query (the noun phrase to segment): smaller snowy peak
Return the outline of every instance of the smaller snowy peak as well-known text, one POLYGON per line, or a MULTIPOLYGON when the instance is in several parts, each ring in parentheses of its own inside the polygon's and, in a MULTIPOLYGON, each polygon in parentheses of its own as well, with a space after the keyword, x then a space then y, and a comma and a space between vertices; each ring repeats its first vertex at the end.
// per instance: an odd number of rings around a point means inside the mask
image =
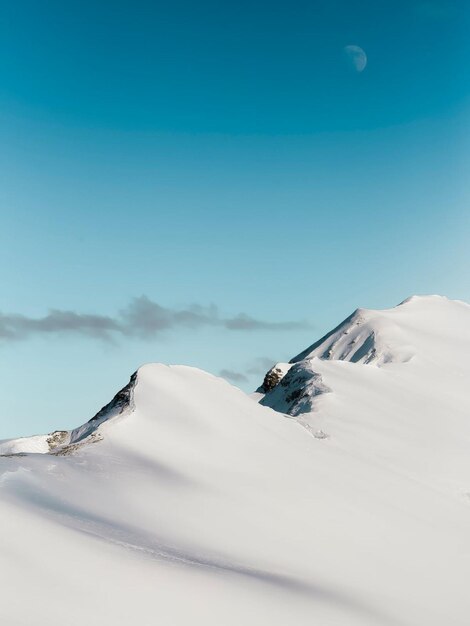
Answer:
POLYGON ((296 363, 291 365, 285 374, 276 384, 266 391, 264 396, 259 403, 280 412, 296 417, 295 416, 312 411, 315 396, 331 391, 324 383, 320 374, 313 370, 311 362, 310 361, 296 363))
POLYGON ((102 439, 98 429, 103 423, 131 412, 133 408, 133 395, 137 380, 138 371, 131 376, 129 383, 118 392, 109 403, 102 408, 96 415, 83 425, 73 430, 58 430, 48 434, 0 441, 0 456, 19 456, 27 454, 42 454, 65 455, 69 454, 89 443, 95 443, 102 439))
POLYGON ((70 443, 74 444, 82 441, 94 433, 101 424, 131 411, 133 407, 133 398, 134 390, 137 382, 138 370, 132 374, 128 384, 117 393, 110 402, 100 409, 100 411, 85 424, 71 431, 70 443))
MULTIPOLYGON (((198 368, 176 365, 166 365, 159 363, 147 363, 132 374, 128 383, 104 406, 87 422, 72 430, 58 430, 48 434, 0 441, 0 457, 18 456, 28 454, 49 454, 57 456, 67 456, 85 447, 111 437, 111 433, 121 420, 129 417, 134 425, 137 406, 136 390, 138 386, 142 390, 140 407, 142 408, 142 396, 144 407, 149 403, 153 406, 157 398, 161 400, 166 398, 170 407, 182 398, 186 398, 198 405, 202 405, 203 401, 198 401, 198 394, 208 394, 207 386, 219 393, 221 388, 225 394, 228 383, 198 368)), ((142 440, 146 438, 145 427, 140 436, 142 440)), ((232 388, 237 395, 242 393, 239 389, 232 388)))

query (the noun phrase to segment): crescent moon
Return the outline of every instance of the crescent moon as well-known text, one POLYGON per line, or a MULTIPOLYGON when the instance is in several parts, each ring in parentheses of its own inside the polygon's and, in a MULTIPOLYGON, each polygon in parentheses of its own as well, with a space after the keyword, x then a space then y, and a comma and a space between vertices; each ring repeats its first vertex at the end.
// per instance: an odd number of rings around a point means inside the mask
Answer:
POLYGON ((360 73, 364 70, 367 64, 367 56, 364 50, 360 47, 356 45, 347 45, 344 49, 345 54, 349 63, 354 70, 360 73))

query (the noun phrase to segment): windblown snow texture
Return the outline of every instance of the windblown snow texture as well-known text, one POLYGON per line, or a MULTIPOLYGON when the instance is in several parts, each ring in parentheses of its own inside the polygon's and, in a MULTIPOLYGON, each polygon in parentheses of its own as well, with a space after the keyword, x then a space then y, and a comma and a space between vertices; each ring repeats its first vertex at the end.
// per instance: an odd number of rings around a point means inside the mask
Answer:
POLYGON ((433 296, 411 299, 390 311, 358 311, 331 333, 279 369, 264 392, 262 405, 226 382, 194 368, 153 364, 141 367, 122 391, 89 422, 74 430, 0 443, 0 553, 1 623, 10 626, 61 626, 151 624, 210 626, 284 626, 289 623, 298 626, 467 626, 470 609, 470 404, 468 388, 470 373, 470 305, 433 296))

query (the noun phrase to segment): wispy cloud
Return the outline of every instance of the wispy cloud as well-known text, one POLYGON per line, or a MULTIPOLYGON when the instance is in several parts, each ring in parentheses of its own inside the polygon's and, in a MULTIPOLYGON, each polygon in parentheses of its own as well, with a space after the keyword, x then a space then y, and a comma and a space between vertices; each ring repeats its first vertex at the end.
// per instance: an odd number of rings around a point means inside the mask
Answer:
POLYGON ((246 367, 238 369, 237 370, 228 368, 220 370, 219 375, 220 376, 234 383, 244 383, 249 382, 250 378, 264 376, 269 369, 276 363, 276 360, 268 357, 257 357, 247 364, 246 367))
POLYGON ((248 377, 241 372, 236 371, 228 369, 223 369, 219 372, 219 376, 220 376, 232 382, 237 383, 243 383, 248 382, 248 377))
POLYGON ((232 330, 289 330, 309 327, 305 322, 292 321, 280 322, 268 322, 256 319, 253 318, 245 314, 241 313, 236 316, 235 317, 223 320, 223 324, 227 329, 232 330))
POLYGON ((56 309, 52 309, 45 317, 35 318, 16 313, 8 314, 0 313, 0 341, 18 341, 41 335, 79 335, 106 341, 113 341, 119 337, 134 337, 144 339, 151 339, 171 330, 186 329, 196 330, 205 327, 215 327, 224 328, 229 331, 276 331, 301 329, 310 326, 304 321, 296 321, 276 322, 257 319, 243 313, 230 317, 221 316, 216 306, 202 306, 197 304, 178 309, 165 307, 144 296, 132 300, 127 307, 112 316, 56 309))
POLYGON ((256 357, 252 362, 247 369, 247 373, 254 375, 263 375, 276 364, 279 360, 276 361, 275 359, 267 357, 256 357))
POLYGON ((101 339, 111 339, 113 333, 123 332, 119 321, 107 316, 92 314, 82 314, 70 311, 52 309, 46 316, 39 318, 33 318, 18 314, 0 314, 0 340, 19 340, 26 339, 33 335, 68 333, 79 334, 101 339))

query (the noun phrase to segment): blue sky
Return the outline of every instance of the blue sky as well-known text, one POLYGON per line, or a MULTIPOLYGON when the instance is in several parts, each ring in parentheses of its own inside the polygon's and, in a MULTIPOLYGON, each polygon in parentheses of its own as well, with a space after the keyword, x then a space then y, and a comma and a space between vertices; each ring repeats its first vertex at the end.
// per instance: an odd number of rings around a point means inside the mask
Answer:
POLYGON ((469 8, 467 2, 423 1, 216 2, 0 2, 0 334, 2 397, 0 438, 75 426, 90 418, 144 361, 194 364, 217 374, 227 369, 246 390, 258 384, 268 362, 291 357, 358 307, 389 308, 413 293, 438 293, 470 301, 468 181, 469 149, 469 8), (344 50, 349 45, 361 46, 368 64, 359 72, 344 50))

